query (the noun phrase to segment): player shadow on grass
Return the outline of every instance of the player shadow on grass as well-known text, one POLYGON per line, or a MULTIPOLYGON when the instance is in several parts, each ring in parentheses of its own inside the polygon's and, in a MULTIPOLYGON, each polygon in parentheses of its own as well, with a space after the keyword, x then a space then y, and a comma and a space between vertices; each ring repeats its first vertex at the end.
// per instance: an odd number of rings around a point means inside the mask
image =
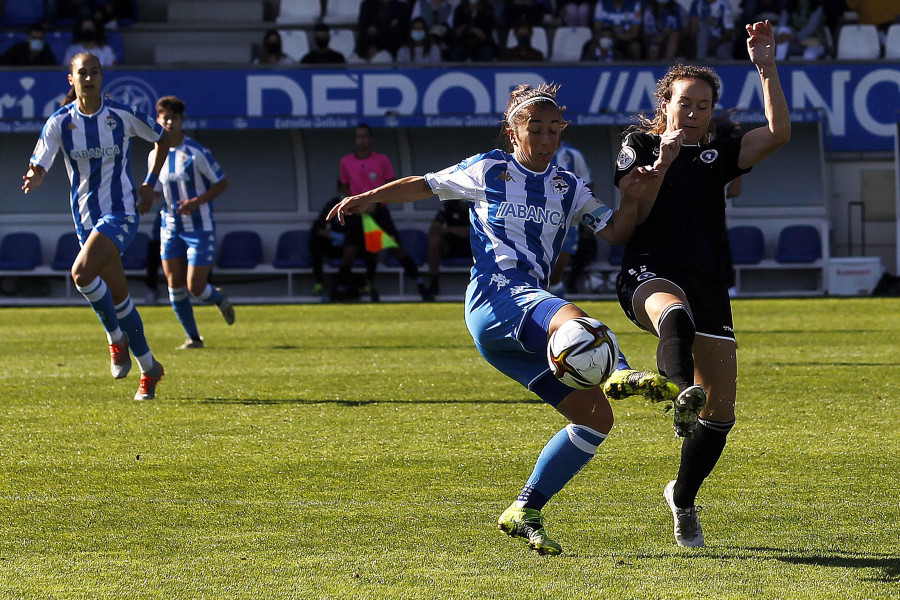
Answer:
POLYGON ((241 398, 206 398, 198 401, 203 404, 240 405, 264 406, 268 405, 303 404, 307 405, 324 404, 332 404, 353 407, 378 404, 515 404, 542 404, 541 400, 537 398, 505 399, 492 400, 478 399, 443 399, 399 400, 381 399, 357 400, 293 398, 289 399, 263 399, 241 398))
POLYGON ((793 564, 830 567, 862 569, 878 569, 883 571, 883 576, 864 579, 864 581, 891 583, 900 582, 900 555, 895 554, 867 553, 843 551, 814 552, 804 551, 806 555, 797 555, 781 549, 766 547, 741 547, 734 549, 755 552, 761 552, 773 555, 773 559, 793 564))

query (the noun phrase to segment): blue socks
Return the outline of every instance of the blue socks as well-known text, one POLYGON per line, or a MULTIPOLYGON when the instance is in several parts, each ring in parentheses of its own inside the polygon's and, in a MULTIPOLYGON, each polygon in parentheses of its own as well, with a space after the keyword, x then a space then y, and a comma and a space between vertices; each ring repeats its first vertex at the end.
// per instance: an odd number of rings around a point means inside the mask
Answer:
POLYGON ((187 287, 180 287, 178 288, 169 288, 169 299, 178 320, 187 334, 192 339, 199 339, 199 335, 187 287))
POLYGON ((607 435, 582 425, 569 424, 555 435, 546 445, 541 452, 530 477, 515 503, 516 506, 527 508, 540 509, 574 477, 593 457, 607 435))
MULTIPOLYGON (((100 320, 108 334, 115 334, 118 330, 120 333, 120 325, 116 313, 116 309, 110 292, 104 281, 98 276, 94 281, 83 287, 76 285, 76 289, 83 294, 88 301, 100 320)), ((120 335, 113 335, 110 341, 114 341, 121 337, 120 335)))
POLYGON ((219 304, 222 299, 222 295, 215 287, 208 283, 206 287, 202 293, 197 297, 205 303, 215 304, 219 304))
POLYGON ((121 303, 115 307, 121 329, 127 334, 130 350, 139 364, 142 372, 147 372, 153 365, 153 358, 144 334, 143 324, 141 318, 129 296, 121 303))

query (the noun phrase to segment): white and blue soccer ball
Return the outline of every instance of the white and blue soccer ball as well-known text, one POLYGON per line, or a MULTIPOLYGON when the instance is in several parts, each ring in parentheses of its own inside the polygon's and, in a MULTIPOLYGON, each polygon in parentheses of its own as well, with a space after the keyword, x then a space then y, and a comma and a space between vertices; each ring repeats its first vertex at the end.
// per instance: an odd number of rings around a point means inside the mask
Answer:
POLYGON ((552 373, 561 381, 568 386, 579 389, 585 389, 600 385, 614 372, 617 366, 619 352, 616 338, 610 329, 600 321, 589 317, 579 317, 565 322, 550 337, 547 348, 548 362, 552 373))

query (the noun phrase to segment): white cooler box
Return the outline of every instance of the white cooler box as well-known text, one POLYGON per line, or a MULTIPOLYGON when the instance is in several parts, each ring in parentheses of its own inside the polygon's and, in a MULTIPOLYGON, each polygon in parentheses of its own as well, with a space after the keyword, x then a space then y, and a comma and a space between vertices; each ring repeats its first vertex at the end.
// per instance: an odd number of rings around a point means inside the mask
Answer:
POLYGON ((827 294, 833 296, 864 296, 871 295, 872 291, 884 272, 884 268, 879 257, 846 257, 844 258, 829 258, 827 265, 827 294))

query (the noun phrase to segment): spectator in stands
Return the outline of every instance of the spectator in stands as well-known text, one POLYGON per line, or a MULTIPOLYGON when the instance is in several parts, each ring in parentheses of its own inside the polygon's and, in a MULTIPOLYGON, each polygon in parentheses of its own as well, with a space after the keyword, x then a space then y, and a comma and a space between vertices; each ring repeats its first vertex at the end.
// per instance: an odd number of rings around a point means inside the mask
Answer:
POLYGON ((730 59, 733 53, 732 44, 734 37, 734 29, 735 18, 734 11, 730 0, 693 0, 689 13, 689 21, 687 38, 692 58, 703 59, 710 57, 722 60, 730 59))
MULTIPOLYGON (((357 195, 375 188, 397 178, 389 158, 385 155, 373 150, 374 137, 372 127, 362 122, 354 130, 354 152, 343 157, 340 162, 340 189, 343 196, 357 195)), ((369 214, 376 225, 395 242, 395 247, 387 248, 403 266, 405 274, 416 282, 418 291, 424 300, 430 301, 434 298, 428 291, 414 261, 399 244, 399 235, 389 210, 382 203, 375 203, 369 214)), ((370 295, 373 302, 378 301, 379 297, 374 285, 376 261, 367 261, 367 275, 366 290, 370 295)), ((377 253, 380 249, 367 248, 377 253)))
POLYGON ((557 5, 558 15, 561 22, 570 27, 583 26, 589 27, 591 24, 591 10, 594 2, 582 0, 558 0, 557 5))
POLYGON ((88 51, 99 59, 101 66, 111 66, 117 64, 118 59, 112 47, 107 44, 105 30, 92 18, 85 18, 76 22, 73 34, 73 42, 66 50, 63 64, 70 64, 75 55, 88 51))
POLYGON ((515 33, 516 45, 504 49, 501 53, 499 60, 506 62, 542 62, 545 58, 542 52, 532 47, 531 43, 533 32, 532 26, 527 21, 520 21, 515 28, 515 33))
POLYGON ((460 0, 453 17, 453 30, 451 36, 451 46, 448 52, 448 59, 453 62, 490 62, 495 60, 497 52, 494 40, 496 32, 496 15, 490 0, 460 0))
POLYGON ((653 61, 663 60, 672 61, 679 53, 681 46, 681 38, 685 23, 685 11, 677 0, 665 0, 660 2, 651 2, 645 9, 643 15, 643 28, 642 32, 645 52, 645 59, 653 61))
POLYGON ((42 23, 34 23, 28 27, 27 40, 14 44, 6 50, 0 58, 0 65, 7 66, 45 66, 58 64, 55 56, 46 41, 46 35, 42 23))
POLYGON ((604 29, 611 29, 613 36, 615 51, 628 60, 641 60, 641 13, 639 0, 598 0, 594 10, 593 27, 597 33, 604 29))
POLYGON ((441 62, 441 54, 440 49, 436 43, 432 40, 423 18, 414 18, 411 23, 410 34, 409 38, 406 44, 398 49, 396 58, 396 62, 400 64, 434 64, 441 62))
MULTIPOLYGON (((169 134, 171 143, 155 191, 165 199, 160 233, 162 266, 167 280, 169 299, 175 314, 189 338, 176 349, 202 349, 205 343, 198 331, 191 302, 192 298, 206 304, 215 305, 227 324, 232 325, 235 319, 235 311, 223 290, 209 283, 209 276, 216 252, 216 234, 212 200, 227 189, 228 183, 224 173, 210 151, 183 133, 185 102, 174 96, 164 96, 156 102, 157 121, 169 134)), ((147 160, 152 165, 157 159, 152 150, 147 160)))
POLYGON ((313 274, 314 285, 312 291, 313 295, 323 297, 333 301, 350 299, 358 297, 358 290, 352 275, 352 268, 355 260, 360 257, 373 262, 378 256, 366 253, 361 219, 359 215, 354 215, 343 223, 327 220, 327 215, 344 197, 340 192, 342 186, 339 179, 337 185, 339 193, 326 203, 311 226, 308 246, 313 274), (325 259, 341 259, 338 275, 330 288, 325 285, 323 265, 325 259))
MULTIPOLYGON (((575 255, 579 244, 580 228, 578 224, 574 224, 568 229, 555 264, 551 273, 549 291, 558 297, 564 297, 566 290, 562 280, 571 256, 575 255)), ((588 188, 592 188, 592 175, 586 160, 580 150, 560 139, 558 148, 552 160, 553 164, 580 177, 588 188)), ((582 271, 584 265, 579 265, 582 271)))
POLYGON ((105 99, 101 93, 103 78, 100 62, 92 53, 82 52, 74 56, 69 65, 68 80, 72 86, 59 109, 46 121, 29 162, 22 189, 27 194, 40 186, 58 151, 62 151, 70 181, 71 205, 76 232, 82 245, 70 272, 76 287, 90 303, 106 331, 111 360, 110 371, 116 379, 124 378, 132 368, 130 349, 140 366, 141 376, 135 400, 154 399, 157 384, 164 374, 163 366, 154 358, 147 343, 141 318, 130 296, 121 256, 138 232, 139 215, 148 213, 154 202, 153 190, 169 148, 169 134, 149 116, 117 102, 105 99), (151 166, 144 182, 136 190, 132 184, 129 149, 132 137, 138 137, 155 144, 158 159, 151 166), (120 127, 94 127, 96 138, 83 134, 90 124, 121 123, 120 127))
POLYGON ((545 16, 549 17, 550 15, 545 5, 540 3, 536 0, 507 0, 505 6, 503 13, 503 20, 505 25, 510 28, 516 27, 522 22, 526 23, 532 27, 541 26, 544 22, 545 16))
MULTIPOLYGON (((736 27, 742 27, 757 22, 768 21, 772 24, 777 44, 782 46, 791 39, 788 18, 788 13, 786 8, 787 0, 744 0, 741 4, 741 11, 735 13, 736 27)), ((732 54, 734 58, 744 61, 748 59, 747 48, 742 37, 735 35, 732 40, 732 54)), ((785 56, 779 56, 777 60, 782 60, 785 56)))
POLYGON ((622 60, 621 54, 616 50, 613 30, 605 27, 595 31, 591 38, 583 46, 580 60, 588 62, 610 62, 622 60))
POLYGON ((777 54, 777 60, 784 60, 790 57, 801 58, 805 60, 815 60, 833 54, 834 49, 827 29, 823 3, 819 0, 789 0, 784 12, 788 17, 780 20, 776 28, 777 54))
POLYGON ((330 28, 327 24, 319 23, 314 26, 312 38, 312 46, 309 52, 301 58, 300 64, 337 64, 346 62, 346 57, 342 54, 330 48, 329 46, 331 39, 330 28))
POLYGON ((435 296, 439 294, 439 281, 441 260, 448 257, 473 259, 470 238, 469 206, 466 202, 456 199, 443 201, 429 228, 428 235, 428 258, 429 280, 428 291, 435 296))
MULTIPOLYGON (((406 2, 399 0, 365 0, 361 2, 357 30, 360 36, 374 37, 374 45, 381 49, 387 50, 393 59, 398 49, 408 37, 409 23, 409 13, 406 2)), ((363 59, 365 53, 356 52, 363 59)), ((371 41, 368 46, 372 45, 371 41)))
POLYGON ((426 28, 430 33, 435 26, 448 28, 457 2, 450 0, 415 0, 410 17, 413 19, 420 18, 424 20, 426 28))
POLYGON ((48 8, 55 4, 55 15, 50 15, 57 21, 67 21, 76 22, 85 18, 92 18, 97 23, 109 31, 117 29, 121 21, 129 22, 134 19, 134 3, 130 0, 57 0, 53 2, 47 2, 48 8))
POLYGON ((347 63, 386 64, 391 63, 394 59, 391 52, 381 46, 379 41, 381 37, 378 33, 374 25, 367 29, 358 33, 354 52, 347 59, 347 63))
POLYGON ((274 29, 269 29, 265 33, 253 64, 284 65, 294 64, 294 60, 283 52, 283 43, 282 38, 278 30, 274 29))

